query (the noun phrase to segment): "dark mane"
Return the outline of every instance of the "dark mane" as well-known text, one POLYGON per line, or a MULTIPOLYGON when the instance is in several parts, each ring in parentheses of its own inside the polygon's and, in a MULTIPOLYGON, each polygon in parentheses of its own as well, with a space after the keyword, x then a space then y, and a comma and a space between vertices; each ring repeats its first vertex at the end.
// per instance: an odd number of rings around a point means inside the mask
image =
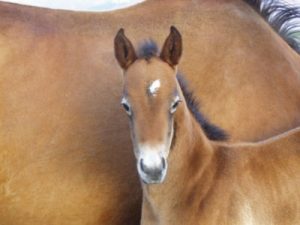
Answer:
POLYGON ((138 58, 142 58, 146 60, 148 60, 153 57, 158 55, 158 48, 156 42, 151 39, 148 40, 146 40, 140 45, 138 50, 137 53, 138 58))
POLYGON ((276 0, 243 0, 253 7, 260 13, 273 28, 277 32, 278 32, 283 39, 298 53, 300 54, 300 6, 293 6, 290 4, 282 1, 276 0))
POLYGON ((199 108, 199 104, 195 99, 192 92, 188 90, 188 86, 186 81, 181 74, 177 74, 177 79, 178 81, 186 101, 188 107, 190 111, 198 123, 200 124, 206 135, 210 140, 217 140, 221 141, 229 139, 228 138, 228 136, 224 130, 211 123, 208 119, 204 117, 204 115, 200 112, 199 108))

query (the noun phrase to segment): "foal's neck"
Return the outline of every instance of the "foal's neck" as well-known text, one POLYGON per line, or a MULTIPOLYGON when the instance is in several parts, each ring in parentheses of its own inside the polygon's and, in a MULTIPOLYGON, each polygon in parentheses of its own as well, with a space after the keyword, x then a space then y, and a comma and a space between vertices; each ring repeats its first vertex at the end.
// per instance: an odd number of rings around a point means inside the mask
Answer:
POLYGON ((200 126, 195 120, 186 107, 184 107, 178 111, 174 123, 174 142, 169 157, 168 162, 169 166, 166 179, 162 184, 147 185, 143 184, 144 201, 143 204, 143 220, 152 220, 158 222, 161 218, 165 218, 164 214, 168 214, 168 209, 172 208, 172 215, 174 215, 174 210, 178 210, 181 215, 185 215, 182 210, 189 210, 187 206, 191 204, 192 198, 197 197, 193 195, 194 190, 199 183, 201 183, 201 188, 203 191, 203 196, 208 191, 210 183, 214 176, 214 171, 211 170, 210 166, 214 159, 214 148, 203 132, 200 126))

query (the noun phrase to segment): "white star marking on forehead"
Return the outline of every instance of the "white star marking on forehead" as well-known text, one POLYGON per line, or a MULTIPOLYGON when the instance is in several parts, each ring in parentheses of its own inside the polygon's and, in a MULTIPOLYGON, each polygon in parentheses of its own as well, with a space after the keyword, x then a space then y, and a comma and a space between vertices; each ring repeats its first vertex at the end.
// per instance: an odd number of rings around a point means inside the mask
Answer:
POLYGON ((160 80, 157 80, 153 81, 150 85, 148 89, 150 94, 150 95, 155 96, 157 93, 161 85, 160 80))

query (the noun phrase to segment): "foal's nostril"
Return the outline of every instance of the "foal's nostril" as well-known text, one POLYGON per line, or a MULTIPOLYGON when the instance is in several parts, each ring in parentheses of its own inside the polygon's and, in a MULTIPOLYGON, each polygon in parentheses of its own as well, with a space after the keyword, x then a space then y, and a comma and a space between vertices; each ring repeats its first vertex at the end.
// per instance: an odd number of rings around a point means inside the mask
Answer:
POLYGON ((145 170, 143 162, 145 160, 141 159, 140 164, 141 169, 144 173, 145 171, 145 170))
POLYGON ((149 166, 150 165, 144 164, 144 159, 141 159, 140 162, 140 168, 142 172, 146 174, 150 174, 154 172, 153 171, 157 169, 157 168, 149 166))
POLYGON ((165 169, 166 167, 166 162, 165 158, 162 158, 162 169, 165 169))

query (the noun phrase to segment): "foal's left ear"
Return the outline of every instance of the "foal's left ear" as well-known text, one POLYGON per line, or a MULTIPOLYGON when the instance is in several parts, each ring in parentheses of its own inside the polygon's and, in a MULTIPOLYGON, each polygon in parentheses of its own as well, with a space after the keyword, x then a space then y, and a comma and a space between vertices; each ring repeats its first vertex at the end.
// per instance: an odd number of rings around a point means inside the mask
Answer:
POLYGON ((123 27, 118 32, 114 40, 114 44, 115 56, 120 66, 125 70, 137 59, 137 57, 133 46, 129 39, 125 36, 123 27))
POLYGON ((181 35, 177 29, 173 26, 171 26, 170 29, 170 33, 165 42, 163 46, 162 51, 160 57, 163 61, 167 62, 170 66, 174 67, 175 66, 179 63, 180 58, 182 54, 182 40, 181 35))

